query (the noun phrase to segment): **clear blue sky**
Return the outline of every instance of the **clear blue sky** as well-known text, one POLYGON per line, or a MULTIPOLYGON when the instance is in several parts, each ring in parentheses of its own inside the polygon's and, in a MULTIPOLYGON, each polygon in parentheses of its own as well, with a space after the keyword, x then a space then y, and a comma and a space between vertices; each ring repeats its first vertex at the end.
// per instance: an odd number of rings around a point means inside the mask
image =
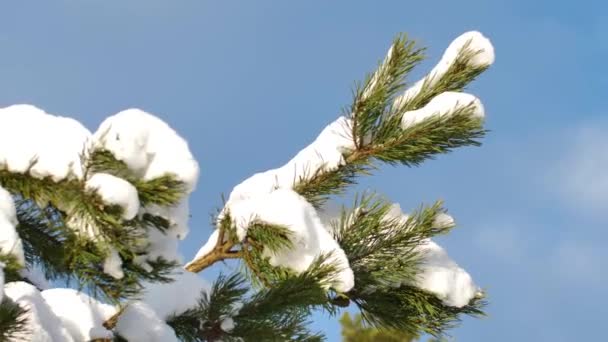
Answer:
MULTIPOLYGON (((469 89, 484 101, 491 131, 482 148, 463 149, 417 168, 385 168, 377 176, 363 180, 359 189, 374 188, 408 209, 442 198, 460 226, 440 243, 489 293, 488 319, 466 321, 451 333, 456 341, 552 341, 599 340, 607 313, 608 250, 604 247, 608 236, 608 118, 608 66, 608 6, 600 1, 340 1, 66 0, 61 1, 4 1, 0 6, 0 106, 29 102, 54 113, 77 118, 94 130, 105 116, 133 106, 157 113, 187 138, 203 169, 199 187, 192 199, 192 232, 182 249, 187 258, 192 256, 209 233, 209 213, 221 203, 220 195, 254 172, 277 166, 306 144, 349 103, 351 82, 361 78, 384 54, 394 34, 403 30, 429 48, 430 61, 420 66, 413 77, 426 73, 454 37, 470 29, 480 30, 495 43, 497 63, 469 89)), ((337 322, 318 315, 313 323, 334 341, 340 339, 337 322)), ((217 269, 203 275, 212 280, 217 269)))

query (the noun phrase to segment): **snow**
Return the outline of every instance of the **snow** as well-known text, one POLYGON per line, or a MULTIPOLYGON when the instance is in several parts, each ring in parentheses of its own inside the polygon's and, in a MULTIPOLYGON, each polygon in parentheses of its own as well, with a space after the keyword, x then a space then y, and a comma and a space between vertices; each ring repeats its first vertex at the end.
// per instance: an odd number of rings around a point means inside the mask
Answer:
POLYGON ((269 257, 269 262, 274 266, 281 266, 289 268, 296 272, 301 273, 308 269, 318 256, 325 254, 331 254, 327 262, 335 264, 339 271, 338 275, 331 285, 338 291, 345 292, 354 287, 354 277, 346 256, 344 252, 323 224, 314 207, 301 196, 291 189, 277 189, 271 193, 231 203, 228 210, 236 227, 236 232, 239 239, 244 239, 250 224, 255 220, 286 227, 291 231, 293 248, 285 249, 273 252, 269 250, 264 250, 264 256, 269 257))
POLYGON ((17 261, 22 265, 25 265, 25 260, 22 242, 16 230, 16 225, 18 224, 14 202, 9 192, 0 186, 0 252, 11 254, 16 257, 17 261))
POLYGON ((128 305, 119 317, 115 329, 116 332, 130 342, 166 342, 179 341, 171 327, 163 320, 158 316, 156 312, 145 303, 141 302, 135 302, 128 305))
POLYGON ((429 239, 423 244, 419 246, 418 251, 422 253, 423 259, 421 267, 421 271, 416 281, 416 286, 432 293, 442 300, 445 305, 456 307, 464 307, 481 291, 474 283, 471 277, 465 270, 461 268, 450 258, 445 250, 437 244, 429 239))
POLYGON ((115 248, 111 248, 109 254, 104 261, 103 268, 103 272, 111 276, 116 279, 120 279, 124 277, 124 273, 122 269, 122 260, 115 248))
POLYGON ((174 314, 180 314, 189 309, 196 307, 197 303, 197 299, 201 296, 203 292, 208 293, 212 287, 207 282, 196 274, 186 271, 179 271, 171 276, 175 281, 168 283, 144 283, 144 291, 141 301, 147 304, 160 318, 165 319, 174 314))
POLYGON ((229 317, 222 320, 222 321, 220 325, 221 330, 228 333, 232 331, 234 329, 235 325, 235 323, 233 319, 229 317))
POLYGON ((388 221, 395 221, 399 223, 400 224, 404 224, 408 221, 409 217, 410 216, 404 213, 403 212, 399 203, 393 203, 390 207, 386 214, 384 215, 384 219, 388 221))
POLYGON ((178 245, 179 241, 175 238, 169 235, 164 233, 156 228, 150 227, 148 230, 147 242, 148 244, 146 256, 146 260, 153 261, 161 257, 167 260, 173 260, 182 263, 183 258, 178 249, 178 245))
POLYGON ((188 224, 189 216, 190 216, 188 199, 185 198, 174 206, 167 206, 149 205, 145 207, 141 214, 146 213, 156 216, 163 217, 169 221, 169 227, 166 232, 170 237, 182 240, 186 237, 189 231, 188 224))
POLYGON ((437 228, 450 228, 455 226, 455 222, 454 218, 446 213, 440 213, 436 215, 434 222, 434 226, 437 228))
MULTIPOLYGON (((414 285, 435 294, 445 305, 457 307, 462 307, 466 305, 478 294, 480 290, 474 283, 471 277, 465 270, 461 268, 450 258, 445 250, 430 239, 426 239, 415 249, 422 257, 420 272, 417 277, 414 285)), ((399 204, 395 203, 391 207, 385 216, 387 220, 403 223, 407 222, 409 216, 403 213, 399 204)), ((455 223, 454 218, 446 213, 440 212, 435 216, 434 223, 435 227, 440 228, 454 227, 455 223)), ((392 286, 398 287, 405 283, 405 281, 395 281, 392 286)))
POLYGON ((86 188, 96 192, 102 199, 106 203, 113 205, 119 205, 123 210, 123 218, 127 220, 133 219, 138 213, 140 205, 137 190, 131 183, 121 178, 105 173, 96 173, 86 180, 86 188))
POLYGON ((242 182, 234 188, 229 197, 229 202, 249 198, 258 194, 268 193, 278 188, 290 188, 301 179, 309 179, 318 171, 325 173, 336 169, 345 163, 343 154, 355 148, 351 130, 352 120, 345 117, 340 117, 325 128, 320 134, 315 141, 302 150, 286 164, 279 168, 256 174, 242 182))
POLYGON ((72 119, 51 115, 32 105, 19 104, 0 109, 0 169, 7 168, 10 172, 25 173, 29 171, 30 175, 37 178, 51 177, 55 182, 68 178, 82 178, 82 170, 80 156, 91 133, 78 122, 72 119))
POLYGON ((38 290, 34 286, 24 282, 12 282, 5 285, 4 289, 6 297, 11 299, 22 307, 27 310, 26 317, 28 321, 26 331, 23 335, 17 336, 17 340, 21 340, 33 342, 50 342, 59 341, 66 342, 75 341, 59 319, 53 312, 38 290))
POLYGON ((166 175, 172 175, 186 184, 189 191, 195 190, 199 172, 198 164, 191 154, 187 142, 176 133, 173 129, 160 119, 140 109, 127 109, 107 118, 101 124, 93 136, 94 146, 103 148, 111 152, 115 158, 126 163, 129 168, 145 180, 149 180, 166 175))
MULTIPOLYGON (((268 223, 287 226, 294 234, 294 248, 273 253, 265 251, 272 265, 287 267, 297 272, 304 272, 320 254, 333 253, 328 261, 336 264, 340 270, 339 276, 332 286, 339 291, 347 291, 354 286, 354 277, 344 253, 322 222, 313 206, 291 189, 299 180, 308 179, 317 173, 323 173, 333 171, 345 163, 344 154, 355 148, 352 132, 352 119, 342 116, 327 126, 314 141, 302 150, 282 167, 255 174, 238 185, 232 191, 219 219, 228 212, 235 223, 237 236, 241 240, 245 240, 248 226, 255 218, 268 223)), ((198 252, 193 261, 209 253, 217 240, 219 234, 214 232, 198 252)))
POLYGON ((102 303, 91 297, 74 289, 60 288, 42 291, 41 295, 49 306, 51 310, 61 321, 61 325, 67 329, 75 341, 88 341, 98 338, 111 338, 113 334, 102 326, 104 322, 116 313, 117 309, 110 305, 102 303))
MULTIPOLYGON (((199 250, 196 254, 193 260, 198 260, 196 259, 201 258, 210 253, 217 244, 217 242, 219 238, 219 231, 220 230, 216 229, 211 234, 207 241, 199 250)), ((188 265, 187 263, 186 268, 188 265)))
POLYGON ((426 105, 419 109, 405 112, 402 118, 401 127, 404 129, 411 127, 433 116, 448 116, 453 115, 467 106, 472 106, 471 116, 479 118, 483 118, 485 114, 484 108, 479 99, 470 94, 457 92, 445 92, 436 96, 426 105))
MULTIPOLYGON (((139 109, 128 109, 106 119, 100 126, 93 136, 93 147, 107 149, 119 160, 125 162, 132 172, 144 180, 149 180, 167 175, 172 175, 185 184, 187 194, 195 189, 199 173, 199 166, 190 151, 187 142, 182 138, 168 125, 160 119, 139 109)), ((170 260, 181 261, 181 257, 177 249, 178 241, 184 239, 188 233, 189 206, 187 195, 176 206, 163 206, 151 205, 136 211, 135 196, 125 197, 125 204, 129 204, 133 211, 126 210, 129 214, 142 215, 146 213, 164 218, 169 221, 170 226, 163 234, 155 228, 149 227, 149 239, 144 244, 147 249, 146 260, 153 261, 160 257, 170 260)), ((141 260, 142 267, 147 267, 147 261, 141 260)))
POLYGON ((407 103, 418 95, 422 89, 425 83, 429 86, 434 86, 445 74, 460 54, 464 51, 477 52, 475 56, 469 60, 469 67, 480 67, 492 65, 495 59, 494 49, 489 39, 484 36, 479 32, 475 31, 471 31, 463 34, 456 38, 447 48, 438 64, 434 67, 428 75, 409 88, 400 96, 396 98, 393 104, 393 108, 403 108, 407 103))
POLYGON ((144 289, 141 299, 127 303, 126 308, 119 318, 116 327, 117 332, 131 342, 146 341, 178 341, 172 328, 166 324, 166 320, 173 315, 178 315, 198 305, 197 301, 203 293, 208 293, 211 289, 210 285, 196 274, 185 271, 180 271, 172 276, 174 281, 170 283, 144 283, 144 289))

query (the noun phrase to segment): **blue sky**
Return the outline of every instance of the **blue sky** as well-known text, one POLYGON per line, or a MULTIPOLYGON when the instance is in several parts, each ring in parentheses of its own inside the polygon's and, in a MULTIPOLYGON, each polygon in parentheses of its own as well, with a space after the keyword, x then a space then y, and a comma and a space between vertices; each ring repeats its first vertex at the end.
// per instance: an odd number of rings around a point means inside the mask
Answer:
MULTIPOLYGON (((0 6, 0 106, 30 102, 52 113, 78 118, 92 130, 107 116, 129 107, 139 107, 159 115, 187 138, 203 169, 198 189, 192 197, 191 234, 181 249, 186 257, 192 256, 210 232, 209 215, 221 202, 219 197, 252 173, 280 165, 307 143, 349 103, 352 82, 362 78, 384 54, 396 32, 407 32, 428 48, 429 60, 412 73, 412 81, 430 69, 453 38, 470 29, 480 30, 494 42, 497 58, 495 65, 469 88, 486 106, 488 135, 482 147, 462 149, 416 168, 384 168, 376 176, 362 180, 358 190, 376 189, 407 209, 442 198, 460 226, 441 241, 453 258, 489 292, 488 319, 470 320, 451 332, 455 341, 554 341, 597 340, 607 312, 605 292, 608 275, 608 252, 604 246, 608 235, 608 134, 607 60, 608 6, 598 1, 346 1, 333 1, 65 0, 3 2, 0 6)), ((316 315, 314 326, 325 331, 332 342, 340 339, 337 321, 316 315)), ((212 280, 217 268, 203 274, 212 280)))

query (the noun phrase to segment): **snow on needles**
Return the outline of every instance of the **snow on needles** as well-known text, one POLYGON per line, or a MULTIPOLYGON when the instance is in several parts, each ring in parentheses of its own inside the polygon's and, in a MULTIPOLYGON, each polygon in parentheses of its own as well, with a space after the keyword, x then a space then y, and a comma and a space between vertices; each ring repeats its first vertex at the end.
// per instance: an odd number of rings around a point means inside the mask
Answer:
POLYGON ((132 184, 125 180, 106 173, 96 173, 86 180, 86 188, 93 191, 97 192, 105 203, 116 205, 120 206, 123 210, 123 218, 127 220, 133 219, 138 213, 140 205, 137 190, 132 184))
POLYGON ((264 256, 269 257, 269 262, 274 266, 288 267, 298 273, 305 272, 320 255, 329 255, 327 262, 336 266, 339 271, 331 286, 338 291, 345 292, 351 289, 354 285, 354 276, 344 252, 328 230, 323 224, 314 207, 301 196, 291 189, 278 189, 270 193, 232 203, 229 208, 229 212, 234 221, 239 238, 244 239, 247 229, 252 222, 256 220, 261 222, 283 226, 290 230, 292 234, 291 239, 293 246, 279 251, 264 250, 264 256))
POLYGON ((236 186, 229 196, 229 202, 249 198, 258 194, 271 192, 278 188, 292 188, 297 181, 308 179, 318 172, 324 173, 334 170, 344 164, 344 153, 355 149, 354 141, 351 128, 353 120, 342 116, 327 126, 320 134, 315 141, 306 147, 282 167, 253 175, 236 186))
MULTIPOLYGON (((425 239, 416 249, 420 254, 422 258, 420 268, 420 272, 417 276, 415 286, 435 294, 445 305, 457 307, 461 307, 465 306, 480 293, 480 289, 476 286, 471 277, 468 273, 452 260, 444 249, 430 239, 425 239)), ((393 204, 386 216, 387 219, 397 221, 403 223, 407 222, 409 216, 403 213, 399 204, 393 204)), ((434 224, 437 228, 446 228, 455 226, 454 219, 448 214, 439 212, 435 217, 434 224)), ((394 285, 399 287, 400 283, 394 285)))
POLYGON ((12 254, 21 265, 25 265, 25 260, 22 242, 16 230, 16 225, 18 224, 14 202, 10 193, 0 186, 0 252, 5 253, 12 254))
POLYGON ((421 270, 416 283, 417 286, 434 294, 443 301, 443 303, 449 306, 460 307, 466 306, 480 291, 473 281, 471 277, 465 270, 461 268, 450 258, 445 250, 437 244, 429 239, 426 243, 422 244, 419 249, 423 256, 421 270))
POLYGON ((484 36, 479 32, 475 31, 471 31, 463 34, 456 38, 447 48, 438 64, 434 67, 428 75, 415 83, 412 87, 408 88, 403 94, 395 99, 393 105, 394 108, 401 108, 407 105, 409 101, 416 97, 420 93, 424 86, 433 86, 442 78, 462 53, 470 53, 474 55, 469 61, 469 66, 474 68, 488 66, 494 63, 495 58, 494 49, 489 39, 484 36))
POLYGON ((17 340, 21 340, 35 342, 40 342, 63 341, 67 342, 76 341, 52 310, 39 291, 34 286, 24 282, 12 282, 5 285, 5 296, 9 298, 18 304, 27 311, 26 317, 28 322, 26 329, 21 335, 15 336, 17 340))
MULTIPOLYGON (((144 180, 148 180, 169 175, 184 183, 186 187, 186 196, 175 206, 163 207, 155 205, 150 205, 139 210, 138 215, 149 214, 165 218, 169 222, 170 226, 164 234, 150 229, 147 248, 148 252, 148 260, 154 260, 160 256, 168 260, 182 260, 177 250, 177 241, 185 238, 188 233, 189 208, 187 195, 195 189, 199 173, 199 165, 190 152, 187 142, 181 137, 168 125, 157 117, 138 109, 127 109, 104 120, 93 136, 93 146, 111 152, 115 158, 124 162, 129 168, 133 172, 144 180)), ((135 206, 135 197, 129 197, 131 203, 135 206)), ((146 267, 146 260, 141 260, 142 267, 146 267)), ((130 210, 124 210, 130 214, 130 210)))
POLYGON ((112 332, 103 327, 103 323, 115 314, 117 310, 113 306, 102 303, 91 297, 74 289, 60 288, 41 291, 42 296, 54 314, 58 317, 62 324, 69 332, 75 341, 89 341, 95 339, 106 339, 114 337, 112 332))
MULTIPOLYGON (((104 173, 89 174, 84 184, 87 190, 98 194, 104 203, 120 206, 123 210, 122 216, 123 220, 130 220, 139 215, 149 214, 165 218, 170 225, 165 234, 150 234, 149 239, 141 242, 141 248, 148 252, 148 260, 155 260, 160 257, 170 260, 180 260, 176 243, 187 235, 189 214, 188 195, 195 189, 199 173, 199 166, 190 151, 187 142, 168 125, 158 118, 139 109, 129 109, 107 118, 93 135, 75 120, 49 114, 33 105, 15 105, 0 109, 0 170, 5 169, 12 173, 26 173, 35 178, 48 178, 56 182, 68 179, 83 180, 84 174, 82 162, 88 157, 91 150, 100 149, 106 150, 125 163, 134 174, 144 180, 150 180, 164 176, 172 176, 185 184, 186 194, 176 206, 163 207, 150 205, 145 208, 141 206, 136 188, 126 180, 104 173)), ((13 253, 23 265, 23 253, 20 240, 15 231, 14 206, 9 194, 2 189, 0 193, 0 247, 3 251, 13 253)), ((87 217, 71 214, 68 209, 68 222, 70 227, 94 240, 99 238, 99 228, 87 217)), ((122 278, 121 260, 115 250, 109 250, 110 255, 104 264, 104 271, 116 278, 122 278)), ((141 267, 149 268, 146 259, 140 258, 141 267)))
POLYGON ((411 127, 431 117, 436 116, 442 117, 446 116, 450 116, 460 112, 469 114, 473 117, 482 119, 485 115, 484 108, 479 99, 470 94, 457 92, 445 92, 436 96, 426 105, 419 109, 405 112, 402 117, 401 127, 404 129, 411 127))
POLYGON ((82 178, 81 155, 84 151, 90 132, 74 119, 50 115, 35 106, 23 105, 15 105, 0 109, 0 169, 7 168, 10 172, 21 173, 29 172, 31 176, 38 178, 50 177, 56 182, 70 177, 77 178, 82 178))
POLYGON ((174 281, 169 283, 144 283, 144 291, 141 299, 127 303, 125 311, 120 315, 116 327, 116 331, 131 342, 162 341, 178 341, 172 328, 166 324, 166 320, 173 315, 178 315, 197 306, 198 300, 202 295, 209 293, 211 286, 197 275, 186 271, 181 271, 173 276, 174 281), (147 327, 142 330, 142 326, 147 327))
POLYGON ((130 170, 136 173, 146 181, 166 175, 172 175, 187 185, 189 192, 195 189, 198 178, 199 166, 189 150, 187 142, 162 120, 139 109, 127 109, 105 119, 92 137, 97 145, 111 152, 115 158, 126 163, 130 170))
MULTIPOLYGON (((352 119, 342 116, 327 126, 312 143, 302 150, 282 167, 255 174, 238 185, 232 191, 220 217, 228 213, 236 225, 236 232, 239 239, 244 240, 249 226, 254 220, 284 226, 292 231, 293 248, 275 252, 265 251, 265 256, 269 257, 271 265, 287 267, 297 272, 304 272, 320 255, 330 255, 328 262, 335 263, 339 270, 339 275, 332 285, 337 291, 347 291, 354 286, 354 277, 345 254, 328 230, 321 221, 314 207, 292 189, 297 182, 308 179, 316 174, 332 171, 345 163, 344 154, 355 148, 352 132, 352 119)), ((218 233, 214 232, 198 252, 194 260, 209 253, 217 241, 218 233)))

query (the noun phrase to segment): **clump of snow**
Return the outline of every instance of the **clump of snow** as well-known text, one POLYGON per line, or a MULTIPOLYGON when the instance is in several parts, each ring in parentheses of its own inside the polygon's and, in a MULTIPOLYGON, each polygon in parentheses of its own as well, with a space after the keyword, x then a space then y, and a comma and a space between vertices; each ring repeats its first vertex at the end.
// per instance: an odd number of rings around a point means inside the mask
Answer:
POLYGON ((315 141, 302 150, 286 164, 279 168, 256 174, 242 182, 234 188, 229 197, 229 202, 252 197, 258 194, 268 193, 278 188, 290 188, 301 179, 309 179, 317 172, 325 173, 336 169, 345 163, 343 154, 356 148, 355 147, 351 129, 353 120, 345 117, 340 117, 325 128, 320 134, 315 141))
POLYGON ((21 104, 0 109, 0 169, 7 168, 10 172, 21 173, 29 172, 31 176, 38 178, 50 177, 56 182, 70 177, 81 178, 83 174, 80 157, 91 133, 78 122, 72 119, 51 115, 34 106, 21 104))
POLYGON ((232 202, 228 208, 230 214, 236 227, 236 232, 239 239, 244 239, 250 224, 256 220, 267 223, 283 226, 289 229, 292 233, 291 240, 294 247, 276 251, 264 250, 264 256, 269 257, 269 262, 274 266, 281 266, 289 268, 296 272, 301 273, 308 269, 318 256, 325 254, 330 256, 327 261, 335 265, 339 271, 337 276, 332 285, 337 291, 346 292, 354 286, 354 276, 344 252, 321 221, 314 207, 301 196, 291 189, 278 189, 273 192, 248 199, 232 202))
MULTIPOLYGON (((148 230, 147 241, 144 242, 147 244, 145 260, 152 261, 156 260, 159 258, 163 258, 167 260, 172 260, 182 262, 183 258, 178 249, 179 240, 166 234, 159 230, 151 226, 148 230)), ((142 260, 142 265, 148 262, 142 260)))
MULTIPOLYGON (((345 163, 344 154, 356 149, 352 135, 352 120, 346 117, 340 117, 325 128, 313 142, 301 151, 282 167, 253 175, 235 187, 231 193, 229 199, 220 215, 220 219, 228 212, 235 223, 238 238, 244 240, 250 223, 257 219, 267 223, 287 226, 293 233, 294 248, 273 253, 265 251, 272 265, 287 267, 297 272, 304 272, 317 257, 323 254, 331 254, 329 262, 335 263, 340 270, 339 278, 332 284, 337 291, 347 291, 354 286, 354 276, 343 251, 322 222, 313 206, 291 189, 299 181, 309 179, 315 175, 333 171, 345 163)), ((219 233, 215 232, 196 254, 195 260, 209 253, 217 241, 219 233)))
POLYGON ((184 198, 180 202, 173 206, 147 205, 141 213, 147 213, 154 216, 159 216, 168 220, 169 226, 165 233, 172 238, 183 240, 187 235, 189 231, 188 224, 188 220, 190 215, 188 198, 184 198))
POLYGON ((16 257, 17 261, 22 265, 25 265, 24 251, 23 250, 22 242, 16 230, 16 225, 18 224, 14 202, 10 193, 0 186, 0 252, 11 254, 16 257))
MULTIPOLYGON (((151 180, 162 176, 171 175, 185 184, 187 194, 195 189, 199 173, 199 167, 197 162, 193 157, 185 140, 181 137, 168 125, 160 119, 139 109, 128 109, 106 119, 100 126, 93 136, 92 146, 110 151, 117 159, 125 162, 129 169, 144 180, 151 180)), ((184 239, 188 233, 189 206, 187 196, 174 206, 167 206, 149 205, 144 208, 139 208, 139 215, 148 214, 165 218, 169 223, 169 228, 162 233, 153 227, 149 227, 149 240, 142 243, 148 252, 145 260, 141 260, 142 267, 148 267, 147 261, 153 261, 160 257, 169 260, 182 260, 177 250, 178 240, 184 239)), ((137 214, 133 199, 131 207, 135 212, 129 210, 129 214, 137 214)))
POLYGON ((126 109, 104 120, 93 136, 94 146, 103 148, 109 151, 119 160, 125 162, 130 169, 144 179, 149 180, 166 175, 172 175, 187 185, 189 192, 195 189, 199 171, 198 164, 191 154, 187 142, 182 138, 168 125, 160 119, 139 109, 126 109))
POLYGON ((34 286, 24 282, 12 282, 5 285, 4 290, 6 296, 18 304, 27 311, 26 315, 27 321, 26 331, 17 336, 17 340, 36 342, 63 341, 68 342, 75 341, 59 319, 53 312, 38 290, 34 286))
POLYGON ((127 220, 133 219, 138 213, 140 206, 137 190, 131 183, 121 178, 105 173, 95 173, 87 180, 85 185, 87 189, 94 191, 101 197, 104 202, 113 205, 119 205, 123 210, 123 218, 127 220))
POLYGON ((457 92, 445 92, 436 96, 426 105, 419 109, 405 112, 402 117, 401 127, 404 129, 411 127, 433 116, 448 116, 453 115, 459 111, 471 106, 471 116, 479 118, 483 118, 485 114, 483 106, 478 98, 470 94, 457 92))
POLYGON ((209 293, 211 286, 207 282, 196 274, 186 271, 181 271, 171 276, 175 281, 168 283, 144 283, 144 292, 141 301, 145 303, 157 313, 158 317, 165 319, 174 314, 178 315, 192 308, 196 307, 198 298, 204 293, 209 293))
POLYGON ((41 295, 49 306, 51 311, 58 317, 63 327, 67 329, 72 337, 76 341, 89 341, 93 339, 102 338, 107 339, 113 337, 113 333, 103 327, 103 323, 111 317, 117 312, 116 308, 110 305, 100 302, 93 298, 83 293, 73 289, 63 288, 59 288, 42 291, 41 295))
POLYGON ((228 318, 223 319, 220 325, 221 330, 228 333, 232 331, 233 330, 235 326, 235 322, 234 321, 231 317, 226 317, 228 318))
POLYGON ((446 213, 442 212, 442 213, 437 214, 435 218, 434 223, 435 228, 450 228, 455 226, 455 222, 454 218, 450 215, 446 213))
POLYGON ((113 248, 111 248, 108 255, 104 261, 103 268, 103 272, 111 276, 116 279, 120 279, 124 277, 124 273, 122 269, 122 260, 117 250, 113 248))
POLYGON ((426 77, 418 81, 400 96, 396 98, 393 104, 393 108, 403 108, 407 103, 418 95, 422 89, 424 85, 432 87, 441 79, 461 54, 467 52, 472 53, 476 53, 469 61, 469 66, 473 68, 476 67, 482 67, 492 65, 495 59, 494 49, 489 39, 484 36, 479 32, 475 31, 471 31, 463 34, 455 39, 447 48, 439 62, 426 77))
POLYGON ((119 317, 116 327, 118 333, 130 341, 178 341, 172 328, 166 324, 166 320, 173 315, 178 315, 190 309, 195 308, 198 304, 197 300, 205 293, 209 293, 211 288, 209 284, 197 275, 186 271, 181 271, 173 276, 174 281, 169 283, 144 283, 144 289, 141 299, 127 303, 126 309, 119 317))
POLYGON ((404 213, 403 212, 399 203, 393 203, 390 207, 389 209, 384 216, 384 219, 388 221, 395 221, 401 224, 405 224, 408 220, 410 216, 404 213))
MULTIPOLYGON (((174 330, 162 319, 157 314, 150 306, 143 302, 135 302, 128 305, 119 317, 115 329, 118 334, 130 342, 179 342, 174 330)), ((173 293, 172 297, 182 297, 183 293, 173 293)))
POLYGON ((432 293, 442 300, 445 305, 456 307, 461 307, 465 306, 479 293, 480 289, 476 286, 471 277, 466 271, 458 266, 448 255, 444 249, 429 239, 417 249, 422 253, 423 259, 421 266, 421 270, 416 281, 416 286, 432 293))

